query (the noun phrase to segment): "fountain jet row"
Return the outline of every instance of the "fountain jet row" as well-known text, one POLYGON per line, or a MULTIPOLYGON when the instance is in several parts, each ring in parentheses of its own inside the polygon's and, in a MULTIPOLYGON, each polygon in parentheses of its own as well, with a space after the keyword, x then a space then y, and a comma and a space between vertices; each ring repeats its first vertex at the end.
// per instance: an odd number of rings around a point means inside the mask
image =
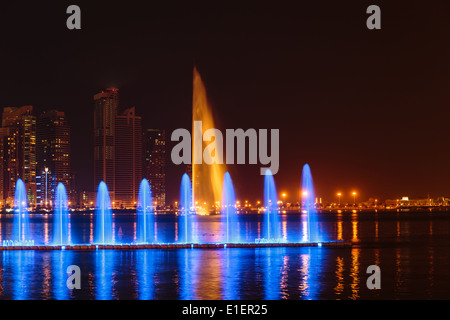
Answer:
POLYGON ((66 189, 64 185, 60 182, 57 186, 56 190, 55 205, 54 209, 53 242, 54 245, 70 245, 70 232, 69 228, 70 222, 69 223, 68 205, 68 201, 66 189))

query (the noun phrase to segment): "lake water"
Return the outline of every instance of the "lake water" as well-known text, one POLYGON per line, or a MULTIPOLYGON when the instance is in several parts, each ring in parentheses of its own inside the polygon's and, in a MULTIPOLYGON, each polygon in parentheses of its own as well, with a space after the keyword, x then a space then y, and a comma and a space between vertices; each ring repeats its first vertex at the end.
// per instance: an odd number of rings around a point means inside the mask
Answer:
MULTIPOLYGON (((0 299, 450 299, 450 214, 443 212, 425 213, 323 213, 319 218, 321 232, 330 240, 352 240, 356 245, 346 248, 312 247, 266 248, 189 249, 160 250, 156 249, 127 250, 69 251, 0 251, 0 299), (66 286, 67 275, 66 270, 69 265, 78 265, 81 270, 81 290, 69 290, 66 286), (366 285, 368 265, 379 265, 381 272, 381 290, 369 290, 366 285)), ((224 233, 219 216, 197 216, 192 230, 199 242, 215 242, 221 240, 224 233)), ((73 243, 89 243, 93 240, 94 216, 71 214, 71 234, 73 243)), ((115 242, 127 243, 136 241, 135 215, 115 214, 114 219, 115 242)), ((37 243, 50 244, 53 227, 51 215, 33 215, 30 219, 30 232, 37 243)), ((177 218, 172 215, 159 215, 156 224, 158 242, 177 242, 177 218)), ((281 215, 282 236, 291 241, 300 241, 303 236, 304 225, 299 215, 281 215)), ((245 215, 240 227, 248 242, 252 242, 261 235, 262 217, 257 215, 245 215)), ((0 215, 0 240, 10 239, 12 231, 12 215, 0 215)))

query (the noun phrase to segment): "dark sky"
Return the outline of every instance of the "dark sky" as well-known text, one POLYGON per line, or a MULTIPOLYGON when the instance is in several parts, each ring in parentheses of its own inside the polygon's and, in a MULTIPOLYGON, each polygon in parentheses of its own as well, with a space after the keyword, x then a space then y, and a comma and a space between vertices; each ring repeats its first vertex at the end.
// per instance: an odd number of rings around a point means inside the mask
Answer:
MULTIPOLYGON (((82 188, 93 189, 93 95, 104 87, 119 87, 121 96, 121 110, 134 105, 143 118, 144 128, 166 128, 168 137, 175 128, 191 128, 192 70, 196 64, 202 76, 220 128, 253 128, 280 129, 280 169, 275 178, 280 192, 285 190, 292 201, 298 196, 302 164, 310 163, 318 195, 331 200, 339 190, 350 200, 350 192, 356 189, 361 200, 372 196, 384 199, 405 195, 416 197, 450 195, 450 140, 449 125, 450 25, 448 1, 362 1, 212 1, 199 2, 147 1, 58 1, 0 1, 0 107, 33 104, 38 112, 52 107, 66 111, 72 130, 72 161, 82 188), (372 4, 380 5, 382 12, 382 30, 369 31, 366 27, 366 7, 372 4), (66 7, 71 4, 80 5, 82 14, 82 30, 69 31, 66 27, 66 7)), ((239 199, 257 199, 263 188, 258 166, 230 166, 239 199)), ((168 196, 173 202, 177 196, 183 168, 168 165, 168 196)))

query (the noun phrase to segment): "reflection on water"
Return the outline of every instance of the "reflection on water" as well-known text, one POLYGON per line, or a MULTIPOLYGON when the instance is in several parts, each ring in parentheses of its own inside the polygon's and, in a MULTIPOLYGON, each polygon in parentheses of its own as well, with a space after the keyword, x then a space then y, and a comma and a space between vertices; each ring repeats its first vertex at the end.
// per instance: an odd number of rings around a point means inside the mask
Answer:
POLYGON ((354 242, 358 242, 359 241, 358 234, 358 217, 357 213, 352 213, 352 239, 350 239, 354 242))
POLYGON ((351 284, 351 288, 352 294, 349 298, 354 300, 359 298, 360 275, 360 265, 359 261, 360 249, 358 248, 352 248, 351 251, 351 263, 350 276, 352 279, 351 284))
POLYGON ((344 259, 341 257, 337 257, 336 260, 336 268, 335 272, 336 276, 336 285, 334 289, 337 299, 340 299, 340 297, 343 291, 344 287, 344 259))
MULTIPOLYGON (((215 249, 145 250, 128 251, 124 250, 68 251, 0 251, 0 299, 271 299, 343 299, 450 298, 447 286, 450 277, 449 263, 450 259, 450 216, 439 216, 438 224, 429 220, 430 216, 419 216, 415 219, 399 221, 400 216, 376 216, 354 214, 323 217, 322 225, 330 231, 330 238, 359 241, 357 246, 339 249, 324 247, 215 249), (366 289, 367 267, 373 264, 380 265, 382 273, 382 289, 376 292, 366 289), (82 290, 69 290, 66 286, 68 265, 80 265, 82 290)), ((196 217, 194 228, 196 236, 206 242, 221 236, 218 216, 208 217, 196 217)), ((91 236, 92 216, 87 216, 83 219, 74 216, 72 228, 79 242, 86 242, 91 236)), ((284 216, 281 223, 283 235, 291 239, 298 235, 303 236, 301 218, 294 216, 284 216)), ((121 227, 125 238, 135 239, 136 222, 130 217, 115 216, 115 230, 121 227)), ((170 241, 175 239, 174 218, 162 217, 158 222, 158 236, 170 241)), ((52 219, 31 217, 33 232, 52 232, 52 219)), ((260 232, 261 220, 246 218, 242 223, 243 229, 254 236, 260 232)), ((13 219, 0 216, 0 234, 3 239, 12 229, 9 222, 13 219)))

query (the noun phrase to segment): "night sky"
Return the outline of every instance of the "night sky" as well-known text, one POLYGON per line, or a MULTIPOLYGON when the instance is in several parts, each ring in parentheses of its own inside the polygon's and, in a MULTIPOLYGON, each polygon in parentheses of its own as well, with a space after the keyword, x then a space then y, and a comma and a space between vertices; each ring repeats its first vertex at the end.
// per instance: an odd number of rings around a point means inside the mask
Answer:
MULTIPOLYGON (((233 128, 280 129, 280 171, 275 177, 279 192, 287 191, 289 200, 296 200, 299 190, 301 170, 304 163, 310 163, 318 196, 333 201, 338 190, 344 193, 343 200, 351 200, 350 192, 356 190, 360 201, 374 196, 380 199, 401 197, 450 196, 450 89, 450 36, 449 1, 334 1, 254 1, 208 1, 202 2, 174 1, 47 1, 0 1, 0 107, 34 105, 37 114, 42 110, 56 108, 65 111, 72 128, 72 168, 78 172, 80 189, 93 190, 93 95, 106 86, 120 88, 120 110, 133 106, 143 118, 144 128, 166 128, 168 139, 175 128, 191 128, 192 71, 195 64, 203 77, 219 129, 233 128), (381 6, 382 30, 366 29, 366 9, 371 3, 381 6), (72 4, 81 6, 82 30, 68 30, 66 8, 72 4)), ((240 199, 256 200, 261 198, 263 177, 259 175, 260 165, 248 166, 229 166, 240 199)), ((172 144, 168 143, 167 189, 169 201, 175 201, 184 168, 169 163, 172 144)))

